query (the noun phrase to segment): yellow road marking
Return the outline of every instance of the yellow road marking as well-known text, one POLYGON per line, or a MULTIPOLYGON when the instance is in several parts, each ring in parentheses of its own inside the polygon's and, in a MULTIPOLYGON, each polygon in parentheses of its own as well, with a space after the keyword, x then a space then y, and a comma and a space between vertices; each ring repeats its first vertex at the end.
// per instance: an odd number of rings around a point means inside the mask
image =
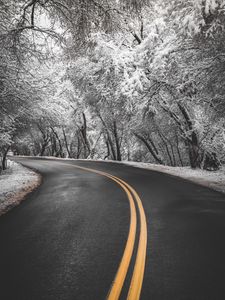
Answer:
POLYGON ((146 256, 147 240, 147 227, 146 218, 142 202, 139 196, 135 190, 127 183, 121 179, 108 173, 88 168, 75 165, 71 165, 64 163, 59 163, 70 167, 74 167, 83 170, 98 174, 109 178, 117 183, 124 190, 127 195, 129 201, 130 209, 130 224, 128 237, 122 258, 119 267, 107 298, 107 300, 118 300, 125 280, 130 263, 133 252, 134 245, 136 233, 137 220, 135 204, 132 195, 132 193, 134 197, 139 211, 140 219, 140 231, 138 247, 134 269, 128 294, 127 300, 138 300, 140 297, 141 291, 144 275, 146 256))
POLYGON ((125 191, 128 197, 130 205, 130 226, 129 233, 125 249, 116 275, 108 296, 107 299, 110 300, 115 300, 119 299, 120 294, 125 280, 126 276, 130 263, 133 251, 136 233, 136 225, 137 221, 135 204, 131 194, 127 188, 121 183, 117 180, 113 179, 114 178, 110 177, 111 179, 116 181, 125 191))
POLYGON ((125 182, 121 180, 122 183, 130 189, 134 196, 136 200, 138 206, 140 217, 140 232, 138 248, 135 265, 129 290, 127 300, 138 300, 140 297, 143 280, 144 276, 145 264, 146 260, 147 238, 147 225, 146 218, 144 210, 141 199, 140 198, 136 191, 129 185, 125 182))

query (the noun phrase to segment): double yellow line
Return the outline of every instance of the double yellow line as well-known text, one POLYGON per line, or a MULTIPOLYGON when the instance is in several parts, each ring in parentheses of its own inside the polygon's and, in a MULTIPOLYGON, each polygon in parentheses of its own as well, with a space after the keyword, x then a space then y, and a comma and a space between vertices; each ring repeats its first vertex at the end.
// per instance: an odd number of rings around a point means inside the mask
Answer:
POLYGON ((136 227, 137 223, 136 210, 134 202, 136 201, 137 207, 139 212, 140 220, 140 230, 138 247, 134 269, 128 293, 127 300, 138 300, 140 297, 141 291, 144 275, 145 264, 146 258, 147 236, 147 227, 146 218, 142 203, 140 198, 136 191, 127 183, 117 177, 113 176, 107 174, 107 176, 118 183, 125 191, 129 200, 130 206, 130 228, 126 245, 122 259, 114 281, 107 300, 118 300, 123 286, 133 252, 136 233, 136 227))
POLYGON ((71 165, 63 163, 59 163, 61 164, 101 175, 110 179, 117 183, 125 192, 128 198, 130 207, 130 223, 128 236, 126 244, 120 264, 108 295, 106 300, 118 300, 120 296, 126 277, 133 253, 135 240, 137 233, 137 210, 138 210, 140 222, 140 230, 139 237, 138 246, 134 268, 130 285, 127 297, 127 300, 138 300, 140 297, 144 275, 146 257, 147 237, 147 227, 146 218, 141 199, 135 190, 127 183, 121 179, 108 173, 103 172, 95 169, 87 168, 75 165, 71 165))

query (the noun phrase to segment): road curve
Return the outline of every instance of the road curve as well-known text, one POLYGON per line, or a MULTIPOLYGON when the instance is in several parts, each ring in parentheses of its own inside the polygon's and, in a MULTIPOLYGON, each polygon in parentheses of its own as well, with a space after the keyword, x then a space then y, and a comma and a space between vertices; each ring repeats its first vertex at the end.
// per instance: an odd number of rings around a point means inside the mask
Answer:
POLYGON ((168 175, 118 164, 86 161, 54 160, 35 158, 14 158, 19 162, 38 171, 44 177, 41 186, 27 197, 26 201, 0 218, 0 299, 21 300, 51 299, 62 300, 97 300, 106 299, 110 300, 123 299, 135 300, 139 299, 168 300, 221 300, 225 298, 225 242, 224 238, 225 228, 225 199, 224 195, 186 181, 168 175))

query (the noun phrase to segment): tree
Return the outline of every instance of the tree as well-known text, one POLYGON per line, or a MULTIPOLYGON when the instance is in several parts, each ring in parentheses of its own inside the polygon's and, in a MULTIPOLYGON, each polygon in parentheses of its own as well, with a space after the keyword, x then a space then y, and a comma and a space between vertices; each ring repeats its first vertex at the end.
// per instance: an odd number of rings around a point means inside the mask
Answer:
POLYGON ((30 0, 17 3, 2 1, 2 20, 0 24, 1 33, 0 38, 4 46, 0 51, 2 62, 0 66, 0 102, 3 108, 1 122, 5 136, 2 143, 2 153, 13 143, 18 152, 42 155, 66 156, 79 158, 136 159, 172 165, 190 165, 194 168, 217 169, 224 158, 224 58, 224 0, 193 1, 170 0, 144 1, 63 0, 54 1, 30 0), (27 148, 24 143, 30 143, 27 148))

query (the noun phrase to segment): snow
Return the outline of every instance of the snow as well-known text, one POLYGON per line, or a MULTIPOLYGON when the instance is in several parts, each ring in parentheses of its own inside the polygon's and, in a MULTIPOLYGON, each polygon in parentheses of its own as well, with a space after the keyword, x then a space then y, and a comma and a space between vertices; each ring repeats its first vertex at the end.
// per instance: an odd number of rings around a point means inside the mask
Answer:
POLYGON ((40 184, 40 176, 36 173, 12 161, 8 160, 8 169, 4 171, 0 174, 0 215, 6 212, 13 207, 17 205, 22 201, 26 194, 30 192, 40 184))

